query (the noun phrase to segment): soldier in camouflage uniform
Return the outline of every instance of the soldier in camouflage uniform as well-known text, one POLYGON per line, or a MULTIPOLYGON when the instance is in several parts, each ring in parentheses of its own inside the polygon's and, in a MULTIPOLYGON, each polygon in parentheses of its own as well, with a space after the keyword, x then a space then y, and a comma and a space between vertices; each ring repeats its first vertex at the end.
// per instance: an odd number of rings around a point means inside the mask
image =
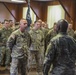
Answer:
POLYGON ((14 23, 13 20, 9 20, 10 27, 13 28, 14 23))
POLYGON ((42 22, 41 29, 44 35, 45 38, 47 33, 48 33, 48 29, 46 28, 45 27, 46 23, 44 22, 42 22))
MULTIPOLYGON (((46 47, 46 43, 45 42, 46 36, 48 32, 48 30, 49 29, 45 28, 46 23, 44 22, 42 22, 41 25, 41 31, 43 32, 44 36, 44 41, 43 50, 45 51, 46 47)), ((43 52, 43 53, 44 53, 44 52, 43 52)))
POLYGON ((43 43, 44 39, 44 35, 42 31, 40 30, 40 26, 41 26, 39 21, 36 21, 32 30, 29 31, 29 32, 31 36, 32 42, 30 48, 30 55, 33 56, 34 55, 36 62, 36 64, 38 75, 41 75, 42 70, 41 67, 42 63, 43 65, 43 61, 39 61, 41 60, 40 59, 42 60, 43 58, 44 53, 42 52, 45 50, 41 50, 44 48, 42 48, 44 44, 43 43))
POLYGON ((73 36, 76 41, 76 29, 74 32, 74 36, 73 36))
POLYGON ((67 32, 68 34, 69 35, 73 37, 74 35, 74 30, 72 28, 72 24, 69 24, 67 32))
POLYGON ((55 21, 53 28, 54 29, 49 30, 46 36, 45 41, 45 51, 46 53, 46 49, 51 39, 57 35, 56 28, 57 23, 55 21))
POLYGON ((14 32, 15 28, 15 22, 14 24, 13 20, 9 20, 10 27, 14 32))
POLYGON ((57 24, 57 31, 58 33, 56 37, 55 35, 55 37, 51 39, 51 41, 48 46, 45 59, 44 62, 44 68, 43 69, 44 75, 48 75, 48 74, 51 64, 53 64, 52 71, 51 69, 51 74, 49 75, 76 75, 75 72, 75 67, 76 53, 76 42, 74 38, 69 36, 68 36, 66 32, 67 32, 68 25, 67 21, 62 19, 63 20, 59 20, 57 24))
POLYGON ((16 22, 13 30, 15 31, 15 30, 19 29, 19 22, 16 22))
POLYGON ((9 21, 8 20, 4 20, 4 26, 1 30, 0 28, 0 64, 3 65, 4 58, 5 56, 5 64, 7 67, 10 63, 10 51, 7 49, 6 44, 8 38, 12 32, 11 28, 9 26, 9 21))
POLYGON ((18 75, 18 65, 20 67, 21 71, 21 75, 27 75, 26 71, 27 67, 27 61, 28 55, 28 51, 31 41, 30 35, 29 34, 25 29, 27 26, 27 21, 25 19, 21 19, 20 22, 20 28, 12 33, 9 38, 7 42, 7 46, 10 51, 11 49, 11 54, 12 60, 10 70, 10 75, 18 75))

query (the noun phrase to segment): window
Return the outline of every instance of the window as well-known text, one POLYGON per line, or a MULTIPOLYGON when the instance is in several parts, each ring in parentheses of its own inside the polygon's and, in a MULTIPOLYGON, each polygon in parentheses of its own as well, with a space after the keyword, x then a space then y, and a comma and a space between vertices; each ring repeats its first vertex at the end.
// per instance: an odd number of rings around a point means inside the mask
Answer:
POLYGON ((53 6, 48 6, 48 10, 46 11, 48 11, 47 18, 48 27, 51 28, 53 27, 54 22, 56 22, 61 19, 64 19, 65 17, 65 12, 61 5, 57 5, 53 6))

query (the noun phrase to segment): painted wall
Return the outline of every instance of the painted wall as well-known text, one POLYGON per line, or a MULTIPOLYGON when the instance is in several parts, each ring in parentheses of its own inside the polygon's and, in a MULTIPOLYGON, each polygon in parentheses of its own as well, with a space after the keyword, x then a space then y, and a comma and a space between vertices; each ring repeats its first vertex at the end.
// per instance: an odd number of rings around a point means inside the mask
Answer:
MULTIPOLYGON (((23 12, 23 7, 28 5, 26 4, 18 4, 6 3, 6 4, 10 11, 14 16, 14 17, 10 14, 6 7, 1 3, 0 4, 0 21, 3 21, 6 17, 6 19, 10 19, 15 20, 16 17, 16 21, 18 21, 22 18, 23 12)), ((54 1, 50 2, 52 1, 48 2, 32 2, 31 0, 31 7, 35 14, 36 14, 38 20, 40 17, 43 21, 47 21, 47 7, 50 5, 56 5, 61 4, 57 1, 54 1)), ((76 9, 75 11, 76 5, 76 0, 60 0, 67 11, 72 18, 72 22, 70 18, 66 13, 65 16, 65 17, 68 21, 73 23, 73 28, 76 29, 76 14, 75 16, 76 12, 76 9)))
MULTIPOLYGON (((11 14, 9 12, 6 8, 1 2, 0 5, 0 21, 3 22, 5 20, 3 19, 8 19, 9 20, 10 19, 15 21, 11 14)), ((13 10, 10 11, 14 14, 15 14, 15 11, 13 10)))

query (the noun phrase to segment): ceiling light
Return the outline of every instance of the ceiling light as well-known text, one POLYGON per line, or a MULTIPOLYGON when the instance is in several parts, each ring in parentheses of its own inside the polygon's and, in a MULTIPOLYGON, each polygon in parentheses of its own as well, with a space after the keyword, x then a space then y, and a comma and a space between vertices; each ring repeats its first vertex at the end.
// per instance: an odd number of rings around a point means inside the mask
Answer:
POLYGON ((27 1, 23 0, 12 0, 12 2, 14 2, 25 3, 27 1))

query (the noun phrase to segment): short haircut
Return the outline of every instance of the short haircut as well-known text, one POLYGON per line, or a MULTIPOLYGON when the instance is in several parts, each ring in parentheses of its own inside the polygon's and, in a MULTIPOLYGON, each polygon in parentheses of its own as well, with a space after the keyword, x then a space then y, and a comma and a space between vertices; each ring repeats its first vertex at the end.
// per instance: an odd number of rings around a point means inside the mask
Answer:
POLYGON ((5 19, 4 22, 5 24, 5 21, 9 22, 9 20, 5 19))
POLYGON ((9 22, 13 21, 14 20, 9 20, 9 22))
POLYGON ((20 24, 22 20, 26 20, 27 22, 27 20, 23 18, 21 19, 20 20, 19 24, 20 24))
POLYGON ((57 26, 59 31, 62 32, 66 32, 68 27, 68 22, 66 20, 62 19, 58 21, 57 26))

